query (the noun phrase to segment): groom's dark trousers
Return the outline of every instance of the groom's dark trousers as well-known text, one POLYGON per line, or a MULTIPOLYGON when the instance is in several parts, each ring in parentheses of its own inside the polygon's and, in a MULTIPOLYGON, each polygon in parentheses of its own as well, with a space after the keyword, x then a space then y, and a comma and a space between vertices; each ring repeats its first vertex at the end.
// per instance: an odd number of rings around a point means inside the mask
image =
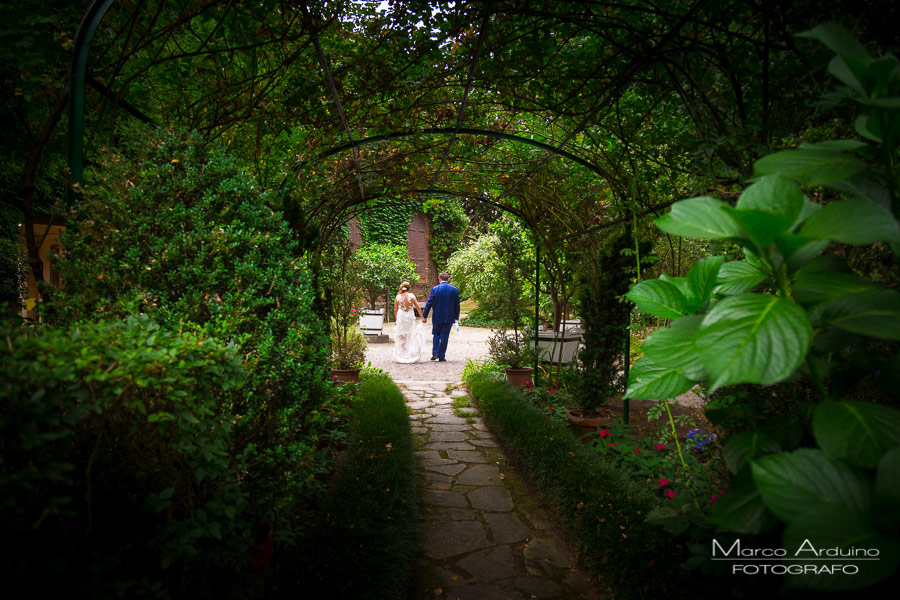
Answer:
POLYGON ((460 310, 459 292, 455 287, 446 282, 442 282, 437 286, 432 288, 425 306, 422 311, 423 315, 427 318, 432 308, 434 312, 432 320, 433 346, 433 356, 444 359, 448 344, 449 336, 452 325, 459 318, 460 310))
POLYGON ((447 322, 445 323, 433 323, 433 346, 432 355, 443 359, 445 356, 448 344, 452 323, 447 322))

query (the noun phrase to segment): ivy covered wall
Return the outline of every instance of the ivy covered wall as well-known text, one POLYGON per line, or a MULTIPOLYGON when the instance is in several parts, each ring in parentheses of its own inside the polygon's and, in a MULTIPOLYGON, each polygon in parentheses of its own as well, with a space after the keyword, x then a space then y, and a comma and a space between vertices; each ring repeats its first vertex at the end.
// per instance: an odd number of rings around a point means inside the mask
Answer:
POLYGON ((414 211, 421 210, 422 204, 420 200, 407 200, 383 199, 377 201, 369 208, 360 213, 359 220, 359 227, 363 245, 378 244, 388 244, 405 246, 407 242, 407 233, 414 211))

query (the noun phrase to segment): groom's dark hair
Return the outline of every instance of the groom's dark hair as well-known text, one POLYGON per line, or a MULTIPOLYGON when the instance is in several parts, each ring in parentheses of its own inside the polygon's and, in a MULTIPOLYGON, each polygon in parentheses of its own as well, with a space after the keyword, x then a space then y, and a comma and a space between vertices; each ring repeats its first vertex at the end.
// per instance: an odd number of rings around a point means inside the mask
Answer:
POLYGON ((446 272, 442 272, 440 273, 439 274, 439 280, 444 281, 449 281, 449 276, 446 272))

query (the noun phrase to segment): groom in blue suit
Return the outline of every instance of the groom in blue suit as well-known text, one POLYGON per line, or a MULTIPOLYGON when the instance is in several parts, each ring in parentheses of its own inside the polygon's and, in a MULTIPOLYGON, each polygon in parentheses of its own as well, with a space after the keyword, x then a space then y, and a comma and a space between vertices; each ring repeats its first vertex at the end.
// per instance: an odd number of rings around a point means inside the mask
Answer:
POLYGON ((439 274, 440 283, 431 289, 428 299, 422 312, 423 316, 422 323, 426 324, 430 309, 434 309, 432 333, 433 333, 433 347, 431 360, 446 362, 445 356, 452 324, 459 319, 460 309, 460 302, 458 289, 448 283, 449 275, 443 272, 439 274))

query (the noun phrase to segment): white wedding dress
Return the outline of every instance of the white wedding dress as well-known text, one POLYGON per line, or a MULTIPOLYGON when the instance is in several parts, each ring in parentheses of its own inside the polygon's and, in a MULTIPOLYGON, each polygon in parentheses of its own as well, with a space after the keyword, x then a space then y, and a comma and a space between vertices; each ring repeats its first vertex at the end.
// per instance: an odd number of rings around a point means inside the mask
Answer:
POLYGON ((402 363, 414 363, 420 360, 425 341, 422 324, 417 322, 415 307, 415 298, 409 292, 397 295, 396 300, 398 304, 397 319, 395 329, 393 354, 395 362, 402 363))

